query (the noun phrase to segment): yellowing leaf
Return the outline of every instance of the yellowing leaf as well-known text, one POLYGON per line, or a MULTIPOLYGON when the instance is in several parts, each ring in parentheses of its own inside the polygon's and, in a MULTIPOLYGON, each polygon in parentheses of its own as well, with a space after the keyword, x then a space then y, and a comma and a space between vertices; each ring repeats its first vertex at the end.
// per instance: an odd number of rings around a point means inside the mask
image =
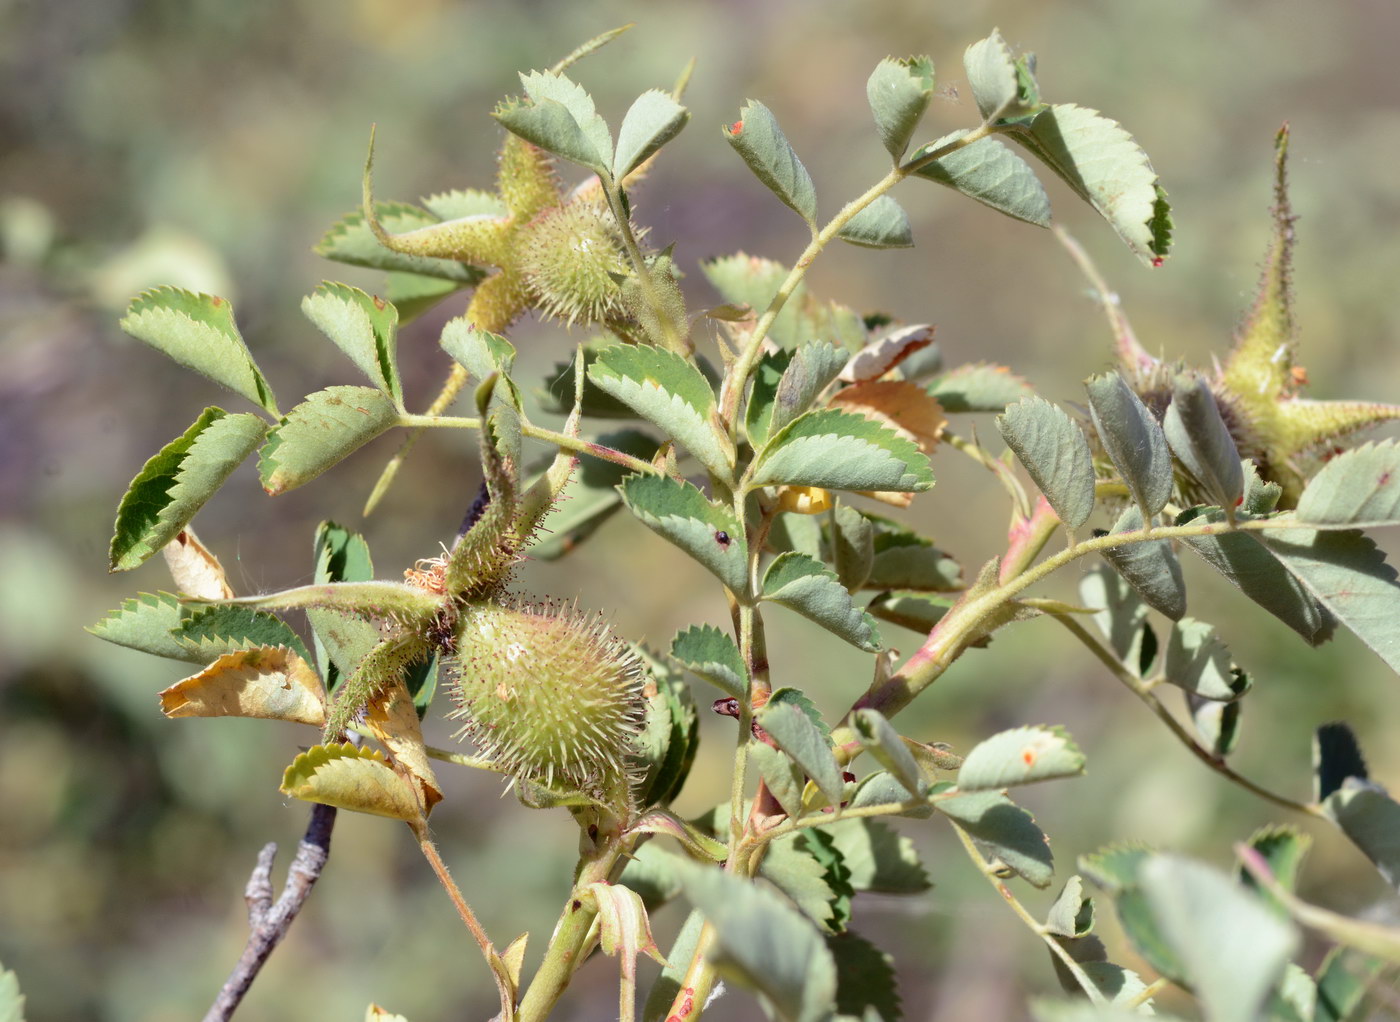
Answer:
POLYGON ((161 549, 177 590, 185 595, 205 600, 232 599, 235 595, 226 578, 225 572, 217 558, 199 541, 188 525, 161 549))
POLYGON ((778 507, 780 511, 802 514, 819 514, 829 510, 832 505, 832 499, 829 491, 820 487, 804 486, 783 486, 778 491, 778 507))
POLYGON ((325 695, 319 675, 300 655, 284 647, 259 646, 225 653, 198 674, 185 679, 160 693, 162 711, 169 717, 200 717, 233 716, 285 720, 320 727, 325 724, 325 695))
POLYGON ((423 820, 423 808, 414 786, 391 768, 383 754, 366 748, 358 749, 348 742, 340 745, 317 745, 297 757, 286 770, 280 790, 285 794, 302 800, 329 805, 348 810, 413 822, 423 820))
POLYGON ((830 399, 830 406, 855 412, 891 428, 901 435, 914 441, 926 455, 933 450, 947 421, 939 402, 918 385, 904 381, 866 381, 841 389, 830 399))
POLYGON ((400 680, 366 706, 365 724, 373 736, 390 751, 398 765, 408 771, 419 785, 426 815, 443 797, 430 764, 424 745, 418 714, 404 683, 400 680))

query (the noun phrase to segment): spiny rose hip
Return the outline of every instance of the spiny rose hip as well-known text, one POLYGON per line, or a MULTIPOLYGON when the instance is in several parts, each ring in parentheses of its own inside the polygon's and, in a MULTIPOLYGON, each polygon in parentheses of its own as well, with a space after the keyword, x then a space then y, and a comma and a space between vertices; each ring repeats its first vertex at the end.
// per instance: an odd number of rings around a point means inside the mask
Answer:
POLYGON ((451 689, 459 707, 454 716, 465 721, 461 734, 471 738, 482 754, 516 777, 578 790, 611 801, 626 801, 638 736, 646 715, 645 671, 639 658, 597 619, 548 605, 508 606, 487 603, 464 610, 457 636, 457 675, 451 689))

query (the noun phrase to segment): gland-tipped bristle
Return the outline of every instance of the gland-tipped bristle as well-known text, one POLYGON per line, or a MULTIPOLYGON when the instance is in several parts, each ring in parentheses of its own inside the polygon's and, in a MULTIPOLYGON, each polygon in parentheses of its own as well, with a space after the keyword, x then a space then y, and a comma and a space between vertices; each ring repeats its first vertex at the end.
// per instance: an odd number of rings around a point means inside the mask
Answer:
POLYGON ((646 712, 645 671, 638 657, 599 620, 547 605, 511 606, 488 604, 464 608, 457 633, 457 664, 451 688, 459 709, 452 715, 465 721, 461 734, 471 737, 483 755, 517 777, 578 790, 611 801, 628 800, 636 767, 632 761, 646 712))

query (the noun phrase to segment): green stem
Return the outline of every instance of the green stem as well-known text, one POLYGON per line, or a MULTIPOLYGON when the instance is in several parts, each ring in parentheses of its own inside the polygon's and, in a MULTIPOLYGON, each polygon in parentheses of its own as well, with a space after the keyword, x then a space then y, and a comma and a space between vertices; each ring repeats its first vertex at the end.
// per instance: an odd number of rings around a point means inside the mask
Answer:
POLYGON ((1079 622, 1067 614, 1051 614, 1096 656, 1124 686, 1148 706, 1182 744, 1211 770, 1262 799, 1284 808, 1325 819, 1325 813, 1316 805, 1304 803, 1276 794, 1239 774, 1196 742, 1190 733, 1165 706, 1145 682, 1139 678, 1108 648, 1079 622))
POLYGON ((1028 928, 1045 942, 1052 954, 1058 957, 1079 984, 1090 1001, 1095 1004, 1105 1004, 1103 995, 1074 958, 1019 901, 976 847, 971 838, 963 829, 955 824, 954 829, 967 853, 980 872, 991 884, 1028 928))
MULTIPOLYGON (((526 422, 521 422, 521 435, 547 442, 557 447, 611 462, 642 474, 659 474, 659 470, 649 462, 598 443, 526 422)), ((404 413, 399 416, 399 426, 425 428, 454 428, 481 429, 481 418, 423 415, 404 413)))
POLYGON ((623 841, 610 837, 598 851, 584 856, 573 889, 557 923, 540 966, 530 983, 516 1016, 518 1022, 545 1022, 583 959, 589 933, 598 910, 594 901, 580 896, 592 883, 606 882, 623 853, 623 841))
POLYGON ((672 351, 688 354, 693 350, 687 338, 676 337, 671 319, 662 305, 650 270, 641 251, 624 208, 621 184, 616 182, 603 182, 603 188, 610 209, 619 227, 625 248, 647 304, 651 309, 658 324, 664 332, 665 347, 672 351))
POLYGON ((425 746, 425 751, 429 758, 471 768, 500 773, 509 773, 493 761, 482 757, 471 756, 432 746, 425 746))

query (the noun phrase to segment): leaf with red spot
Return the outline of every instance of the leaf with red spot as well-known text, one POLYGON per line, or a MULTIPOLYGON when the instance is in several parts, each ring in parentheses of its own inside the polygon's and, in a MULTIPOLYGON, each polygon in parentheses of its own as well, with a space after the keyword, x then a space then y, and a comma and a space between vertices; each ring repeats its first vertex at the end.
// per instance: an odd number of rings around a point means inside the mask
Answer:
POLYGON ((962 791, 994 790, 1012 786, 1079 775, 1084 771, 1085 757, 1064 729, 1057 726, 1029 726, 1002 732, 978 744, 966 757, 958 775, 957 786, 962 791))

